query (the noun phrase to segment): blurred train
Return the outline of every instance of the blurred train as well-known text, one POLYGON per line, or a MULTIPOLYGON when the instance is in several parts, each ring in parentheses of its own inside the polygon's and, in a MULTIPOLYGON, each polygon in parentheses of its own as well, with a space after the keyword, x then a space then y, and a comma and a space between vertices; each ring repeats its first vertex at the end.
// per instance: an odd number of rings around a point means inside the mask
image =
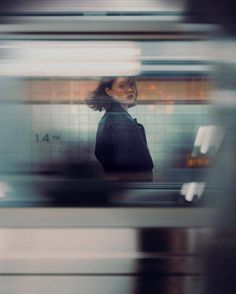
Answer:
MULTIPOLYGON (((150 293, 172 294, 176 293, 187 294, 214 293, 206 289, 207 281, 205 261, 206 249, 220 230, 217 223, 219 215, 214 207, 216 202, 226 208, 234 192, 233 175, 234 107, 234 43, 232 39, 221 39, 222 27, 202 20, 200 15, 195 15, 197 22, 186 8, 183 1, 138 1, 127 1, 126 7, 119 1, 110 1, 109 9, 104 1, 58 1, 36 2, 26 1, 24 6, 15 1, 1 6, 0 25, 0 149, 0 291, 4 293, 87 293, 132 294, 150 293), (145 126, 148 144, 154 163, 153 182, 146 182, 134 177, 128 181, 106 180, 94 154, 97 125, 103 113, 95 112, 86 105, 85 101, 103 76, 131 76, 135 78, 138 94, 137 105, 128 112, 145 126), (224 145, 225 139, 229 139, 229 145, 224 145), (192 22, 185 16, 189 13, 192 22)), ((223 229, 223 239, 231 240, 233 233, 223 229)), ((231 210, 226 221, 235 222, 231 210)), ((194 1, 187 1, 194 13, 194 1)))

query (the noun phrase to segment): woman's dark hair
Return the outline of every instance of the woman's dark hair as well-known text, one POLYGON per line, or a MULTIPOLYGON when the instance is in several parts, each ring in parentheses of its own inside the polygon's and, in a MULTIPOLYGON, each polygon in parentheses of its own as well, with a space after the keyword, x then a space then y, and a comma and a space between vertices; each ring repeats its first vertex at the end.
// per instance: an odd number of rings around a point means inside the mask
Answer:
POLYGON ((105 89, 107 88, 111 89, 114 82, 117 78, 118 77, 105 77, 101 79, 97 87, 86 100, 87 105, 91 108, 95 110, 101 111, 103 110, 107 111, 111 110, 114 101, 111 96, 110 96, 107 94, 105 89))

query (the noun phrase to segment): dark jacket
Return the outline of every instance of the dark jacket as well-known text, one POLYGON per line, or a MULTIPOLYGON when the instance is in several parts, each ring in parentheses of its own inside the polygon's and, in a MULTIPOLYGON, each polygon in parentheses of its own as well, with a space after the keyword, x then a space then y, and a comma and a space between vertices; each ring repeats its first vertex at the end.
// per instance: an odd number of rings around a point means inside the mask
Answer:
POLYGON ((122 173, 143 173, 148 172, 152 174, 153 163, 147 144, 144 127, 131 117, 125 109, 123 109, 119 103, 114 103, 112 109, 104 114, 99 123, 97 133, 96 140, 95 155, 102 165, 105 172, 122 173))

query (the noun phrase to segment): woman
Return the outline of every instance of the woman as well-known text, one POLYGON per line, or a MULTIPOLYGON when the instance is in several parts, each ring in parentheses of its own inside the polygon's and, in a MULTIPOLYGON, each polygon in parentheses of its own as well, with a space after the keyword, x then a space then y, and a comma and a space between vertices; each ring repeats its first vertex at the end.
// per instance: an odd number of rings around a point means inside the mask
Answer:
POLYGON ((95 154, 102 166, 106 175, 113 179, 126 180, 152 180, 152 175, 153 163, 147 144, 144 127, 129 115, 127 111, 129 107, 134 106, 137 98, 137 89, 134 79, 129 77, 116 77, 112 78, 102 78, 96 89, 87 101, 88 105, 95 110, 101 111, 105 109, 105 114, 101 119, 98 126, 96 140, 95 154))

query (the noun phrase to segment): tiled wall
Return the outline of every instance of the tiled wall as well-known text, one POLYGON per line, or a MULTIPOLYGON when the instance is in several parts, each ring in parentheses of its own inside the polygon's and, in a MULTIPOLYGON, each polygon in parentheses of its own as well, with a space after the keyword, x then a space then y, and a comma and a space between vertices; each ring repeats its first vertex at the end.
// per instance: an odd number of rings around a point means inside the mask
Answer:
MULTIPOLYGON (((0 153, 1 171, 13 170, 20 167, 27 169, 31 169, 41 163, 45 163, 53 160, 59 161, 68 156, 75 159, 86 158, 94 159, 94 146, 96 130, 100 118, 103 114, 92 110, 83 104, 3 104, 0 108, 0 153)), ((147 105, 138 105, 129 111, 131 115, 144 125, 150 150, 155 163, 156 170, 167 169, 178 167, 182 167, 187 154, 191 152, 196 133, 199 126, 212 123, 212 106, 205 104, 151 104, 147 105)))

